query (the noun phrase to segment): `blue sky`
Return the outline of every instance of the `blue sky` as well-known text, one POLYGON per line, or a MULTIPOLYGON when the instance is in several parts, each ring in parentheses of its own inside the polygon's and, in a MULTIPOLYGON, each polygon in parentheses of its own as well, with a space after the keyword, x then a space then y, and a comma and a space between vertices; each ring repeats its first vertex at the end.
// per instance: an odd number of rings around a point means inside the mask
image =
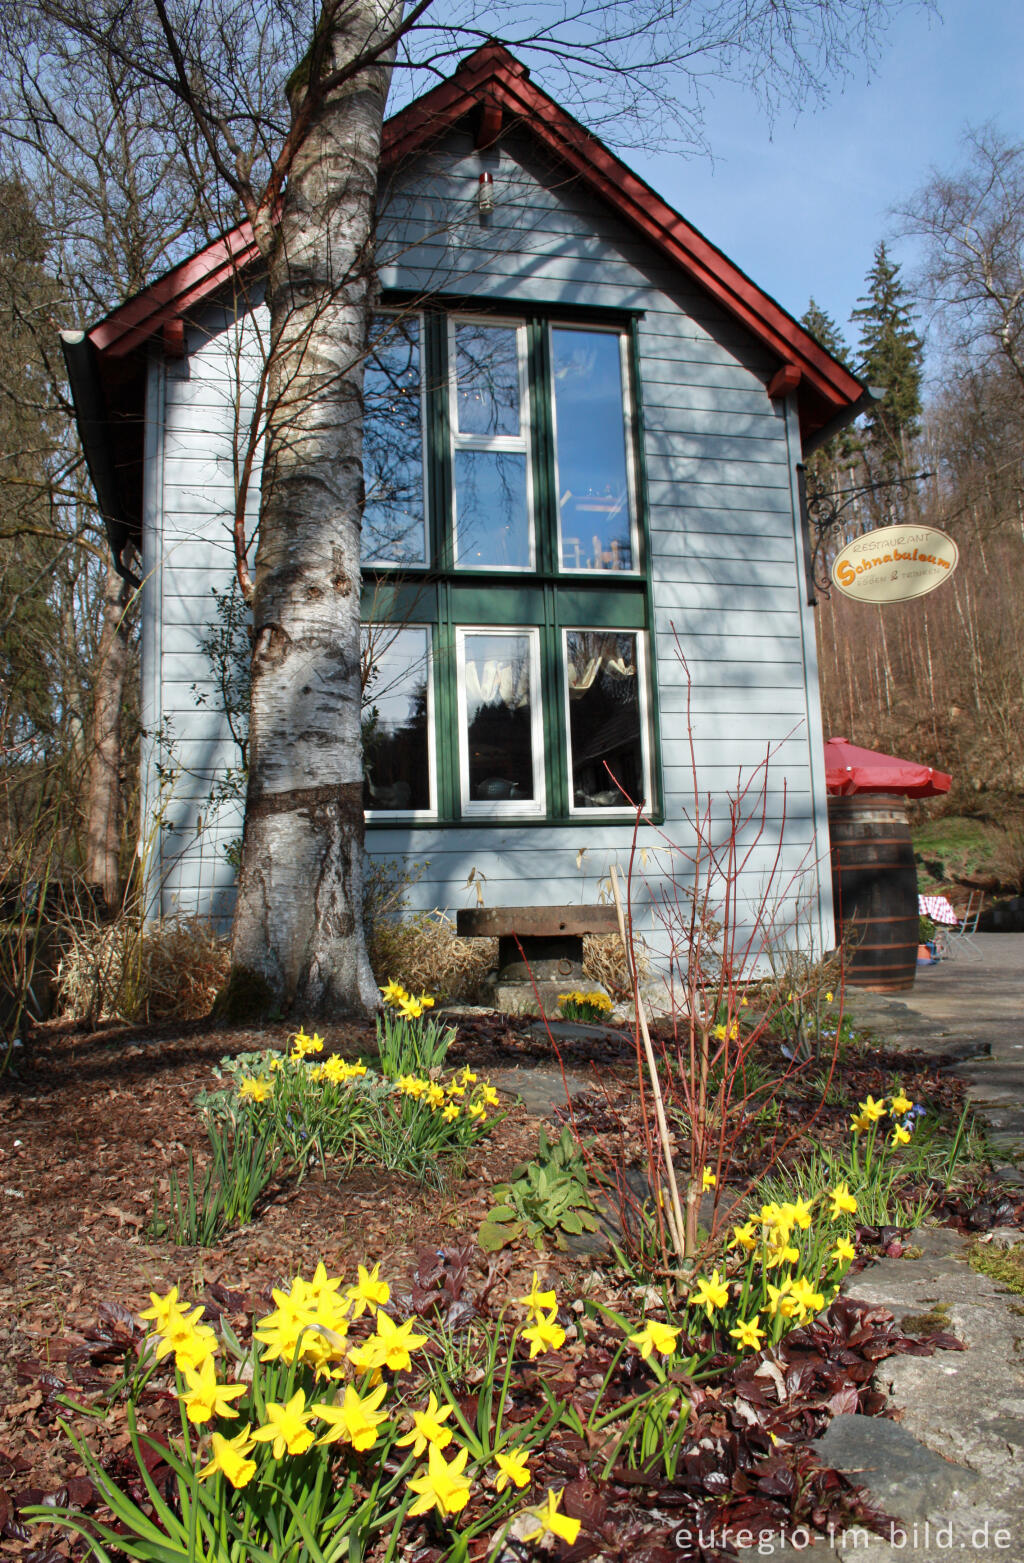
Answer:
MULTIPOLYGON (((1010 137, 1024 139, 1024 6, 1017 0, 940 0, 938 15, 916 8, 907 10, 888 31, 877 67, 870 80, 863 71, 834 94, 826 109, 782 114, 771 128, 751 92, 719 85, 707 106, 706 123, 714 159, 626 155, 646 180, 794 315, 802 315, 811 294, 853 340, 848 324, 879 238, 892 236, 895 224, 889 209, 917 190, 933 167, 952 169, 959 163, 958 142, 964 125, 994 120, 1010 137)), ((912 244, 894 239, 891 250, 910 272, 917 258, 912 244)))

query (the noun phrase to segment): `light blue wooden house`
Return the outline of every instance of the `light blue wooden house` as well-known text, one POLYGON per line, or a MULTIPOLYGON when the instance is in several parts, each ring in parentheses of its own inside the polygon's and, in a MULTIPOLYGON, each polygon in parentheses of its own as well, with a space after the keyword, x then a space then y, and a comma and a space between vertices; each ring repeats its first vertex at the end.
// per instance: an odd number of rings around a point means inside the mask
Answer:
MULTIPOLYGON (((507 51, 489 44, 387 124, 379 225, 381 307, 367 368, 363 614, 371 647, 365 716, 367 849, 376 858, 428 864, 412 894, 420 907, 593 902, 613 862, 626 868, 635 834, 631 800, 645 802, 634 888, 654 946, 666 946, 655 909, 669 873, 685 873, 695 773, 720 823, 738 783, 771 754, 763 828, 745 868, 741 896, 756 902, 772 872, 783 898, 806 897, 818 947, 832 944, 825 782, 801 460, 862 406, 863 386, 731 262, 544 93, 507 51)), ((242 803, 215 800, 238 759, 208 648, 217 592, 230 594, 234 573, 232 525, 267 323, 257 251, 244 227, 188 260, 65 348, 81 434, 116 559, 141 578, 144 828, 159 815, 151 874, 158 911, 230 916, 242 803), (162 781, 159 736, 170 739, 174 787, 162 781)), ((258 470, 246 507, 250 532, 258 514, 258 470)))

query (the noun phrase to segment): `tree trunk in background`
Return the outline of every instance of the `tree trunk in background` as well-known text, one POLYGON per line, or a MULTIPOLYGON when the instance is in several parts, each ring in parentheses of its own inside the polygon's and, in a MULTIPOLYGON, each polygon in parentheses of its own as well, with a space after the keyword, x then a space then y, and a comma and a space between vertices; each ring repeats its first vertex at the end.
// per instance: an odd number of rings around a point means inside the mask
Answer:
POLYGON ((108 909, 120 905, 122 890, 119 864, 121 715, 128 663, 128 638, 126 622, 127 585, 110 562, 107 567, 104 589, 103 621, 94 680, 92 726, 88 757, 86 796, 86 849, 85 874, 88 884, 99 886, 108 909))
MULTIPOLYGON (((319 105, 290 172, 269 280, 271 347, 267 399, 269 409, 254 594, 254 641, 248 794, 232 953, 237 999, 244 1004, 244 978, 253 973, 286 1011, 325 1015, 369 1011, 379 1002, 362 932, 363 833, 359 624, 363 358, 375 288, 373 234, 382 123, 390 70, 380 66, 365 70, 319 105)), ((328 72, 355 58, 395 15, 383 0, 357 0, 343 9, 328 51, 328 72)))

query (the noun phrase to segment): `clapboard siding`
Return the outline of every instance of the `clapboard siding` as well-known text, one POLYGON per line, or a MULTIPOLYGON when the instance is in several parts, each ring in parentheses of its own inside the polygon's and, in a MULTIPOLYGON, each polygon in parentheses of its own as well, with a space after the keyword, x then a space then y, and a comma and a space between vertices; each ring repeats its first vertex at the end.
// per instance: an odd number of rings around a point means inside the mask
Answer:
MULTIPOLYGON (((638 234, 517 136, 486 156, 494 178, 496 210, 485 228, 475 207, 480 158, 468 136, 453 133, 390 182, 383 194, 378 239, 382 286, 528 306, 591 305, 636 312, 654 623, 665 825, 655 829, 585 818, 567 825, 367 826, 367 849, 376 857, 427 865, 408 895, 411 906, 449 910, 477 904, 480 885, 486 904, 590 901, 603 892, 610 865, 626 870, 635 844, 638 904, 657 898, 664 873, 680 873, 694 843, 691 757, 698 759, 700 799, 718 840, 724 840, 739 777, 755 776, 742 835, 752 854, 740 902, 754 906, 779 855, 774 892, 791 903, 825 845, 812 624, 804 600, 802 555, 794 517, 793 465, 799 454, 791 410, 765 393, 777 362, 707 295, 650 249, 638 234)), ((163 910, 230 912, 234 876, 224 852, 242 828, 239 801, 211 810, 210 788, 238 758, 218 709, 212 669, 200 643, 212 618, 213 590, 228 591, 233 577, 232 521, 238 433, 247 434, 268 320, 259 288, 210 308, 189 324, 186 364, 151 370, 146 503, 149 551, 143 652, 147 728, 170 722, 179 769, 162 844, 163 910)), ((651 942, 664 951, 667 937, 647 918, 651 942)), ((258 483, 246 506, 251 529, 258 513, 258 483)), ((146 797, 156 797, 152 755, 146 797)))

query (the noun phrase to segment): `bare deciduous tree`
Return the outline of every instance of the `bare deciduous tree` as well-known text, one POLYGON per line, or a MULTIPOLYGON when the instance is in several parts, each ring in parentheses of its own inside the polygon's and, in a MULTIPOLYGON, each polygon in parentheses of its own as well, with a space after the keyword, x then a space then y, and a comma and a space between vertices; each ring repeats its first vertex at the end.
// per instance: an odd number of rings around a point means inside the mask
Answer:
POLYGON ((382 126, 392 80, 402 97, 448 73, 458 56, 493 36, 543 71, 552 91, 593 125, 614 121, 620 145, 628 125, 649 141, 676 129, 691 146, 700 136, 701 95, 713 78, 741 78, 759 87, 770 102, 803 100, 869 50, 898 0, 612 0, 494 9, 469 0, 302 0, 288 8, 268 0, 32 0, 24 9, 108 61, 161 103, 169 123, 192 122, 181 144, 199 147, 217 183, 208 205, 244 209, 268 269, 270 332, 262 503, 253 589, 254 641, 248 799, 234 942, 235 970, 253 975, 273 1003, 319 1013, 371 1008, 377 1000, 359 919, 363 825, 360 751, 359 548, 362 505, 362 376, 375 290, 374 225, 382 126))

